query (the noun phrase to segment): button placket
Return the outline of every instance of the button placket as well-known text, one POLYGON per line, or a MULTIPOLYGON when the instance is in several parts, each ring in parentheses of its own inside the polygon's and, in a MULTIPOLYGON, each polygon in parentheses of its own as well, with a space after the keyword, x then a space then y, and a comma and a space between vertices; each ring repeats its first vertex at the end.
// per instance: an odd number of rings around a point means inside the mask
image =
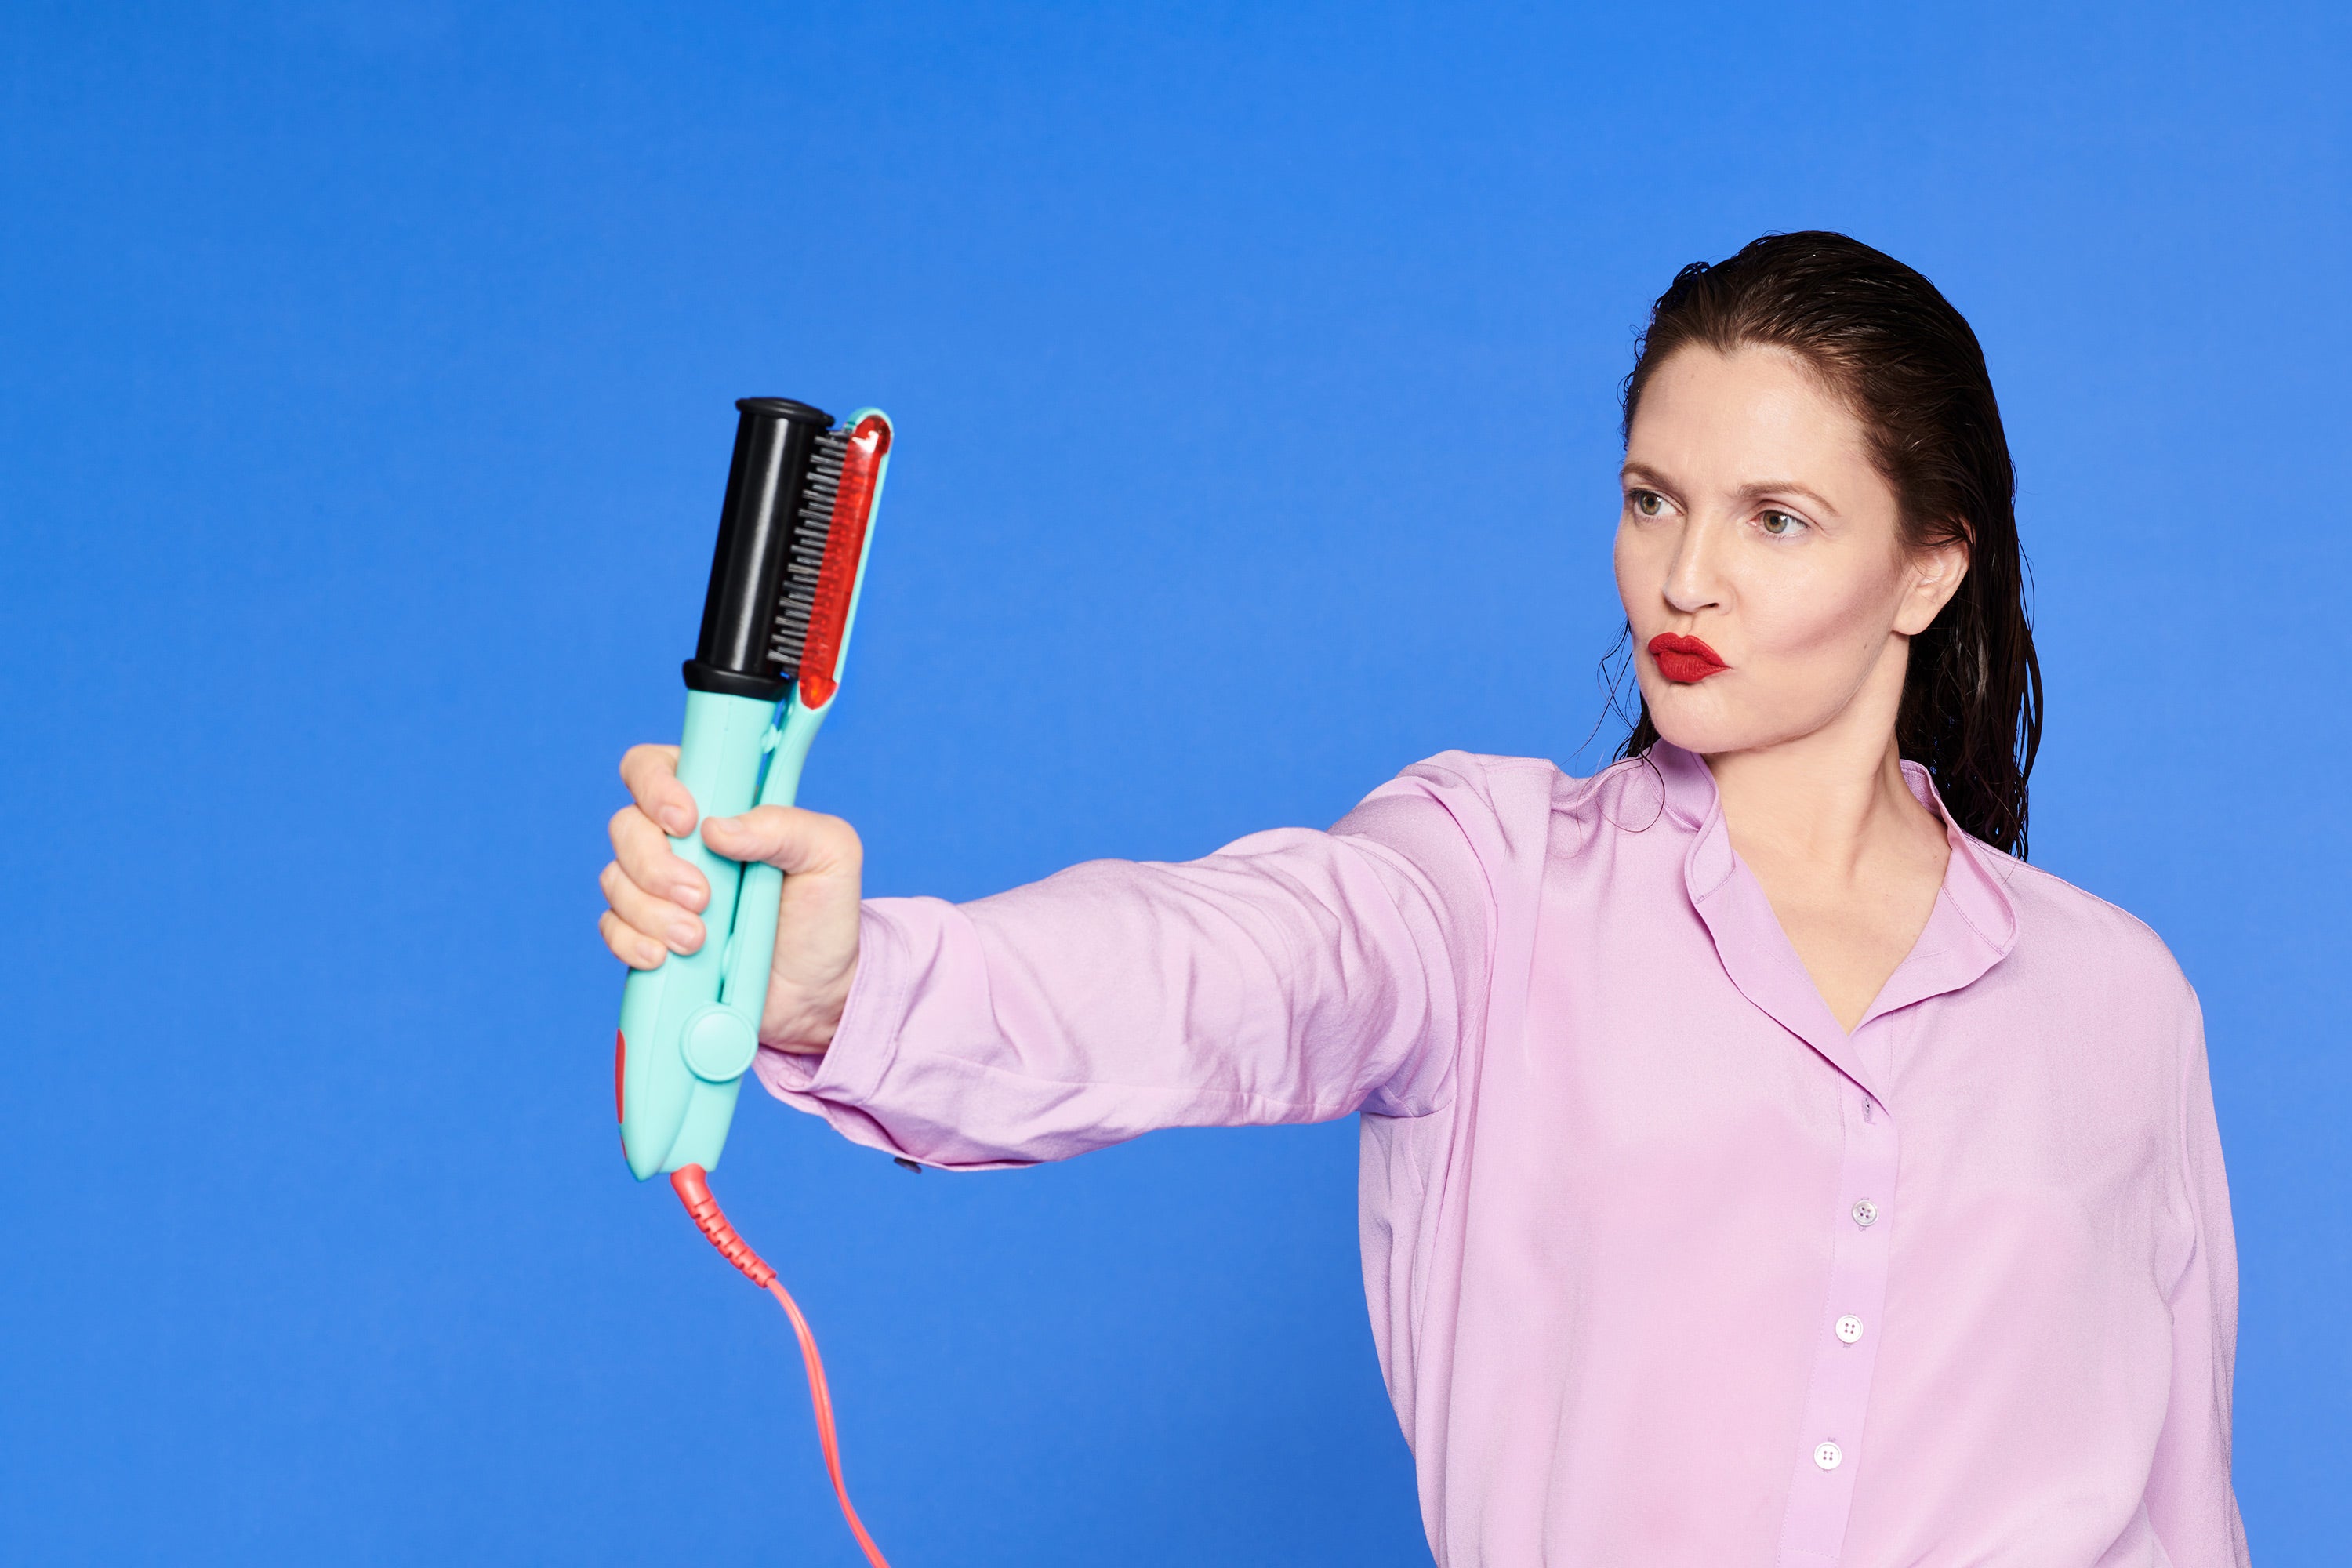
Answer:
POLYGON ((1888 1209, 1895 1189, 1900 1145, 1894 1117, 1874 1096, 1850 1090, 1842 1096, 1843 1139, 1832 1239, 1823 1334, 1817 1343, 1801 1428, 1804 1447, 1794 1458, 1794 1471, 1780 1544, 1780 1562, 1792 1567, 1836 1561, 1843 1545, 1864 1436, 1878 1336, 1866 1330, 1883 1313, 1890 1246, 1888 1209))

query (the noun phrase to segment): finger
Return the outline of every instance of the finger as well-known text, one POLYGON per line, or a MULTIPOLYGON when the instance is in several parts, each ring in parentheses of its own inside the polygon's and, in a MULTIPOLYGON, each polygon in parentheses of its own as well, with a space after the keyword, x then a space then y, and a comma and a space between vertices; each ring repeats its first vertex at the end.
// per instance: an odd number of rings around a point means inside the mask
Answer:
POLYGON ((608 909, 599 918, 599 930, 610 950, 632 969, 647 970, 658 967, 667 958, 667 950, 658 942, 628 926, 608 909))
POLYGON ((679 748, 674 745, 640 744, 626 751, 619 771, 639 810, 677 837, 691 833, 699 814, 692 795, 676 776, 679 748))
POLYGON ((600 877, 600 883, 612 911, 635 931, 666 945, 669 950, 683 954, 697 951, 705 940, 703 923, 677 904, 653 895, 631 880, 615 862, 611 862, 600 877))
POLYGON ((608 826, 616 859, 626 878, 639 888, 692 912, 707 906, 709 889, 701 874, 674 852, 668 837, 636 806, 628 806, 616 813, 608 826))
POLYGON ((858 868, 863 847, 852 826, 841 818, 793 806, 762 805, 734 818, 712 817, 703 821, 703 837, 714 851, 733 859, 765 861, 790 874, 858 868))

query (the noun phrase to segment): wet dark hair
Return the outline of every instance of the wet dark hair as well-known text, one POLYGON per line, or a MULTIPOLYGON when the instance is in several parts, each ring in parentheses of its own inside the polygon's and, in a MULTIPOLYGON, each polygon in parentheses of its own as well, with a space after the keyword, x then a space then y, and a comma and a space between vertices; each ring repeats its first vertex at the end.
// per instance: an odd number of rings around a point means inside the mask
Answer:
MULTIPOLYGON (((1657 367, 1679 350, 1694 344, 1727 353, 1744 345, 1772 345, 1798 353, 1845 399, 1868 432, 1876 465, 1898 498, 1903 543, 1914 551, 1963 540, 1969 566, 1954 597, 1913 641, 1895 732, 1900 755, 1927 766, 1956 826, 2021 859, 2027 851, 2028 776, 2040 742, 2042 699, 2014 510, 2015 474, 1980 344, 1967 321, 1922 274, 1843 234, 1811 231, 1761 237, 1722 263, 1687 265, 1655 303, 1622 388, 1623 433, 1628 438, 1643 389, 1657 367)), ((1645 702, 1618 756, 1638 757, 1659 738, 1645 702)))

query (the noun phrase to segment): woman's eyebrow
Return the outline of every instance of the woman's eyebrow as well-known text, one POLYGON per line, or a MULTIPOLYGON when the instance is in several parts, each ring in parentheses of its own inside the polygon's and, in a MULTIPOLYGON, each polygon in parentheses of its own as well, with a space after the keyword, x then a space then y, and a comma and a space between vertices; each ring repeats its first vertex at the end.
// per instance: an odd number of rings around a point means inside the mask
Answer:
POLYGON ((1748 483, 1740 487, 1735 493, 1744 500, 1754 500, 1775 495, 1799 498, 1810 502, 1815 508, 1832 516, 1839 515, 1838 509, 1818 492, 1796 481, 1777 480, 1748 483))
POLYGON ((1658 487, 1663 489, 1674 489, 1673 482, 1665 476, 1639 463, 1628 462, 1621 468, 1621 480, 1633 480, 1658 487))

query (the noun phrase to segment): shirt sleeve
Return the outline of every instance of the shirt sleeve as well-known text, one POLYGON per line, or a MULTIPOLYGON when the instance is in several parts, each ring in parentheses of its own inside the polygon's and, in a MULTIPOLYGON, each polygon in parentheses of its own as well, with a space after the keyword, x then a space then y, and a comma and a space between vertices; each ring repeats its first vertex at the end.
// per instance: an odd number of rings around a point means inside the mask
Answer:
POLYGON ((870 900, 863 909, 859 967, 840 1027, 821 1057, 762 1049, 755 1070, 770 1091, 866 1145, 940 1167, 989 1168, 1059 1159, 1166 1127, 1317 1121, 1363 1109, 1408 1117, 1443 1104, 1456 1053, 1483 1003, 1495 909, 1481 845, 1495 843, 1494 810, 1476 761, 1450 752, 1406 770, 1328 832, 1291 828, 1255 834, 1191 863, 1094 861, 1003 894, 961 905, 928 898, 870 900))
POLYGON ((2237 1267, 2231 1217, 2200 1014, 2193 995, 2188 1001, 2182 1092, 2181 1163, 2190 1236, 2189 1257, 2172 1289, 2174 1363, 2166 1420, 2159 1435, 2146 1495, 2147 1516, 2170 1562, 2183 1568, 2238 1568, 2250 1559, 2231 1477, 2232 1388, 2236 1329, 2237 1267))

